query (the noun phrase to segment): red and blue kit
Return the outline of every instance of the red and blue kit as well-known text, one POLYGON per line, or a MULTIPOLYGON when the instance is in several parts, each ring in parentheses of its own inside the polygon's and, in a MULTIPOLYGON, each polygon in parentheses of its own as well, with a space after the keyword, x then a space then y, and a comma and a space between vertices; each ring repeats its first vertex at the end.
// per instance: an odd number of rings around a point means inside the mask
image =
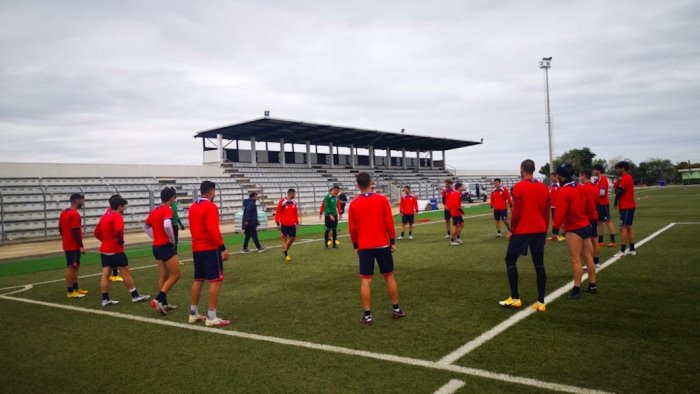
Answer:
POLYGON ((551 184, 550 189, 550 199, 551 207, 554 208, 556 207, 556 204, 560 188, 560 186, 558 182, 556 182, 551 184))
POLYGON ((169 206, 161 205, 153 210, 146 219, 145 223, 151 227, 153 231, 153 246, 160 246, 167 245, 171 243, 165 229, 165 220, 172 220, 173 214, 172 210, 169 206))
POLYGON ((491 199, 490 203, 491 207, 495 210, 507 210, 508 205, 512 205, 512 200, 510 194, 506 188, 503 187, 499 187, 494 189, 491 193, 490 199, 491 199))
POLYGON ((418 206, 418 202, 417 197, 411 194, 401 196, 400 205, 400 211, 402 215, 413 215, 419 210, 418 206))
POLYGON ((278 202, 274 218, 276 223, 282 226, 295 226, 299 224, 299 220, 298 205, 295 200, 283 198, 278 202))
POLYGON ((455 190, 454 190, 446 196, 446 206, 450 213, 452 217, 462 216, 463 213, 462 208, 461 193, 455 190))
POLYGON ((79 249, 83 247, 82 240, 83 236, 81 224, 81 219, 80 215, 76 209, 69 208, 62 211, 59 217, 59 229, 62 239, 62 247, 65 253, 67 266, 75 268, 79 267, 81 254, 79 249))
POLYGON ((600 175, 599 179, 597 180, 596 185, 599 191, 598 204, 599 205, 605 206, 610 204, 609 197, 609 182, 608 178, 604 175, 600 175))
POLYGON ((369 192, 358 195, 350 206, 348 223, 351 240, 354 246, 358 250, 359 264, 359 274, 361 278, 371 278, 374 273, 374 262, 376 261, 382 275, 386 277, 393 275, 393 259, 390 248, 395 242, 395 231, 390 204, 387 198, 378 194, 369 192))
POLYGON ((226 249, 221 234, 219 224, 219 212, 217 206, 206 198, 199 198, 190 206, 188 214, 189 222, 189 227, 192 238, 192 245, 194 269, 194 281, 201 281, 207 280, 211 282, 223 281, 224 277, 223 272, 223 263, 221 252, 226 249))
POLYGON ((633 178, 630 174, 626 173, 620 178, 618 188, 623 190, 622 194, 619 199, 619 207, 621 210, 628 209, 632 209, 636 208, 635 196, 634 189, 634 182, 633 178))
POLYGON ((550 216, 550 192, 544 184, 535 180, 530 179, 518 182, 513 188, 513 204, 511 226, 511 232, 515 235, 543 233, 547 232, 549 226, 550 216))
POLYGON ((589 206, 584 186, 572 181, 562 186, 558 192, 557 203, 553 224, 553 229, 558 230, 563 227, 565 231, 579 234, 582 238, 586 238, 590 237, 590 220, 591 214, 588 210, 589 206), (585 232, 578 233, 585 228, 585 232))
POLYGON ((124 253, 124 221, 122 215, 117 211, 113 211, 111 208, 106 210, 106 211, 100 219, 94 231, 94 237, 101 241, 99 252, 105 254, 113 254, 124 253))
POLYGON ((584 191, 586 195, 586 201, 585 199, 586 207, 586 211, 589 216, 589 220, 593 223, 598 221, 597 203, 599 200, 599 188, 591 182, 586 182, 583 186, 584 191))

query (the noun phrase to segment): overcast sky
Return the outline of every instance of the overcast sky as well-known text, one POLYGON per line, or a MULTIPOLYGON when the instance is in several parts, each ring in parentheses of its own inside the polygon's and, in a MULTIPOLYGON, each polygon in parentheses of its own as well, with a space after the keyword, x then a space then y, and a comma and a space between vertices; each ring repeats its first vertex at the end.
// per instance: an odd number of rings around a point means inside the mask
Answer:
POLYGON ((376 129, 472 140, 484 139, 483 145, 448 152, 448 163, 461 169, 515 169, 525 157, 544 165, 547 155, 543 73, 537 62, 544 56, 553 56, 550 83, 556 153, 587 145, 602 158, 626 156, 637 162, 653 157, 700 161, 700 2, 694 1, 245 1, 0 1, 0 161, 172 164, 201 164, 201 141, 193 139, 194 132, 256 118, 269 108, 273 117, 376 129))

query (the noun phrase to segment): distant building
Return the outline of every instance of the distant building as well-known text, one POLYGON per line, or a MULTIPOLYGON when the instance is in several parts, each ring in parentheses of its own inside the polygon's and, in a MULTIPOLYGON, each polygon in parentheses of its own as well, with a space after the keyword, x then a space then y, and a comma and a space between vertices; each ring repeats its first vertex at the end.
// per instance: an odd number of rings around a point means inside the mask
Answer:
POLYGON ((700 168, 691 168, 689 169, 681 169, 677 171, 681 174, 683 184, 690 183, 700 183, 700 168))

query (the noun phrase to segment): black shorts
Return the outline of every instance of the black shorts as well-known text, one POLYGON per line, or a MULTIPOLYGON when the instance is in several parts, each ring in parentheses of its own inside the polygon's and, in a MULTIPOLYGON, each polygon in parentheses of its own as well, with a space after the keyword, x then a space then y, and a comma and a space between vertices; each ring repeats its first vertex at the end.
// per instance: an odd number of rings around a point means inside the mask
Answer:
POLYGON ((507 209, 503 210, 494 210, 493 213, 494 219, 497 221, 503 221, 507 220, 507 213, 508 213, 507 209))
POLYGON ((507 254, 516 254, 524 256, 527 256, 528 248, 532 254, 544 254, 545 242, 547 235, 546 233, 536 233, 532 234, 516 234, 512 235, 508 243, 507 254))
POLYGON ((175 246, 169 243, 168 244, 157 246, 153 246, 152 250, 154 255, 155 259, 165 262, 169 260, 173 257, 177 255, 177 251, 175 246))
POLYGON ((66 262, 66 266, 70 268, 79 268, 80 264, 80 259, 81 255, 80 250, 75 250, 71 251, 65 251, 66 262))
POLYGON ((452 222, 454 226, 464 223, 464 220, 462 216, 452 216, 452 222))
POLYGON ((606 223, 610 221, 610 209, 609 205, 598 205, 597 208, 598 215, 599 221, 606 223))
POLYGON ((223 272, 223 262, 220 250, 212 250, 210 251, 203 251, 193 252, 194 278, 195 281, 204 281, 205 279, 211 282, 223 281, 224 277, 223 272))
POLYGON ((597 238, 598 234, 597 229, 598 225, 598 221, 592 221, 591 224, 591 237, 593 238, 597 238))
POLYGON ((629 227, 633 225, 635 212, 635 208, 630 208, 632 209, 621 209, 619 210, 620 216, 620 226, 623 227, 629 227))
POLYGON ((283 238, 290 237, 296 237, 296 231, 297 229, 295 225, 289 226, 281 225, 280 230, 283 238))
POLYGON ((567 231, 567 233, 573 233, 579 236, 583 239, 586 239, 591 237, 591 227, 590 225, 571 231, 567 231))
POLYGON ((102 267, 124 267, 128 266, 128 261, 127 257, 125 253, 118 253, 110 255, 105 254, 101 254, 101 263, 102 267))
POLYGON ((551 220, 553 221, 555 214, 555 207, 551 207, 550 210, 551 208, 551 220))
POLYGON ((412 215, 402 215, 402 224, 413 224, 415 215, 411 214, 412 215))
POLYGON ((447 209, 445 209, 444 212, 444 220, 446 221, 450 220, 452 216, 451 215, 450 211, 447 209))
POLYGON ((374 263, 376 259, 381 274, 385 277, 391 276, 394 270, 393 261, 393 257, 389 246, 383 248, 358 250, 359 262, 359 276, 362 278, 372 278, 374 274, 374 263))
POLYGON ((331 229, 336 229, 338 224, 338 215, 334 215, 336 220, 334 221, 330 219, 330 215, 326 215, 324 216, 325 222, 325 228, 330 230, 331 229))

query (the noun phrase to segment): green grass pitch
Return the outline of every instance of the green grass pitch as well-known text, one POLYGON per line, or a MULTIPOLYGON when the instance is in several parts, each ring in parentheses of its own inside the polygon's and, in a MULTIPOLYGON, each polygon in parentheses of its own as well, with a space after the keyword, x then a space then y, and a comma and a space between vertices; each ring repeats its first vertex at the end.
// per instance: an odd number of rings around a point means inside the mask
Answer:
MULTIPOLYGON (((542 392, 540 387, 398 362, 186 329, 175 325, 154 324, 151 320, 186 323, 192 272, 191 261, 182 266, 183 277, 167 297, 182 308, 161 317, 145 304, 132 304, 123 285, 111 284, 112 297, 123 302, 105 310, 147 319, 140 321, 0 298, 0 386, 3 392, 192 392, 199 389, 217 392, 373 392, 432 393, 454 378, 466 383, 458 392, 542 392)), ((409 317, 393 322, 383 282, 378 275, 373 284, 374 327, 362 327, 356 256, 347 237, 341 238, 340 250, 324 250, 318 227, 305 228, 291 252, 293 263, 285 263, 278 247, 262 253, 234 254, 225 265, 225 278, 218 314, 233 321, 228 330, 434 362, 514 315, 515 311, 501 309, 496 302, 508 295, 504 258, 506 239, 495 239, 495 227, 486 207, 468 208, 462 247, 450 247, 445 241, 441 213, 423 215, 433 221, 416 227, 413 240, 398 241, 395 262, 401 302, 409 317)), ((571 302, 562 297, 548 304, 549 311, 531 315, 453 363, 458 366, 587 389, 615 392, 691 392, 700 386, 700 376, 694 363, 700 351, 700 309, 695 302, 700 284, 699 247, 700 224, 677 224, 640 247, 637 257, 625 257, 599 273, 599 294, 571 302)), ((673 222, 700 222, 700 187, 639 190, 635 230, 637 242, 673 222)), ((62 279, 64 262, 60 256, 0 264, 0 288, 62 279)), ((81 278, 81 286, 91 292, 84 299, 66 299, 62 280, 37 285, 12 297, 101 311, 97 276, 81 278)), ((142 293, 156 295, 157 272, 147 246, 131 246, 130 261, 137 286, 142 293)), ((549 244, 545 254, 549 293, 571 281, 571 274, 564 244, 549 244)), ((519 260, 521 296, 528 305, 535 300, 536 289, 530 257, 519 260)), ((85 276, 98 272, 97 257, 88 255, 80 273, 85 276)), ((266 247, 279 245, 276 231, 261 232, 266 247)), ((240 235, 226 237, 230 251, 240 251, 240 235)), ((187 245, 181 245, 181 259, 192 257, 187 245)), ((609 259, 616 250, 604 248, 601 261, 609 259)))

